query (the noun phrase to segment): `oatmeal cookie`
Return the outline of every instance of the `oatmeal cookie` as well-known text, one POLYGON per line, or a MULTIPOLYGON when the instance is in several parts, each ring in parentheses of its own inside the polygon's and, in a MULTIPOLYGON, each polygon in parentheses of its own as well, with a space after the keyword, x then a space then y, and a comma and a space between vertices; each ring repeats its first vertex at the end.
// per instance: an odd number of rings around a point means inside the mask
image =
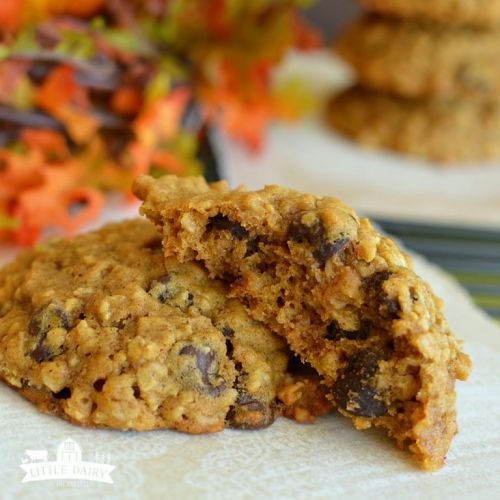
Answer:
POLYGON ((365 89, 359 86, 355 86, 333 97, 326 108, 326 120, 329 126, 366 147, 391 149, 409 155, 438 162, 446 166, 461 162, 467 163, 500 158, 500 103, 497 99, 491 100, 455 99, 408 99, 365 89))
POLYGON ((417 18, 433 20, 447 24, 460 24, 486 26, 496 25, 500 24, 500 0, 358 0, 364 7, 370 10, 388 15, 405 18, 417 18))
POLYGON ((240 428, 257 428, 269 425, 281 412, 306 422, 330 409, 317 380, 298 372, 296 377, 287 369, 291 356, 285 342, 257 321, 251 319, 237 299, 228 299, 225 285, 211 278, 196 263, 179 264, 175 259, 163 259, 160 236, 152 224, 143 219, 106 226, 100 230, 74 239, 50 242, 22 255, 0 272, 0 377, 43 410, 84 426, 144 430, 158 428, 172 428, 191 433, 220 431, 224 426, 240 428), (310 399, 304 393, 306 384, 312 384, 310 399), (287 396, 298 387, 294 399, 287 396), (281 392, 286 403, 278 398, 281 392))
POLYGON ((402 446, 408 445, 423 468, 436 469, 442 465, 451 440, 457 429, 455 415, 455 379, 466 380, 470 367, 470 361, 451 332, 443 315, 441 301, 435 297, 429 286, 412 271, 410 258, 400 251, 393 241, 378 234, 367 219, 359 219, 353 211, 334 198, 314 196, 271 185, 260 191, 248 192, 241 188, 233 191, 223 182, 208 185, 203 178, 182 178, 167 176, 157 180, 143 175, 135 181, 134 193, 145 202, 140 210, 161 228, 166 256, 173 255, 181 261, 201 260, 211 274, 231 282, 231 293, 245 304, 249 314, 286 338, 291 349, 318 371, 329 390, 329 396, 341 413, 351 418, 356 428, 383 427, 402 446))
POLYGON ((362 86, 375 90, 384 91, 407 97, 421 97, 428 96, 445 98, 471 96, 477 98, 495 96, 500 90, 500 29, 486 29, 467 27, 459 27, 451 28, 440 24, 415 20, 400 20, 370 15, 365 15, 345 30, 335 45, 336 50, 354 69, 362 86))

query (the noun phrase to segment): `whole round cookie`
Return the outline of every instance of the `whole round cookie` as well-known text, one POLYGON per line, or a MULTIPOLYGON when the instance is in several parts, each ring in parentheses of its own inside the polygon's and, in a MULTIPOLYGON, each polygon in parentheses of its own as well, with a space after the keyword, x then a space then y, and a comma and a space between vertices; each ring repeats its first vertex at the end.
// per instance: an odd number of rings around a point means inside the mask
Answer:
POLYGON ((440 24, 415 20, 401 20, 365 14, 342 34, 335 46, 336 51, 353 67, 362 85, 375 90, 385 91, 408 97, 419 97, 428 96, 449 98, 455 96, 491 97, 500 92, 500 29, 486 29, 466 27, 448 27, 440 24))
POLYGON ((500 158, 500 103, 496 100, 452 99, 446 100, 408 99, 365 89, 359 86, 355 86, 333 97, 329 103, 326 112, 326 121, 335 130, 367 147, 391 149, 409 155, 443 163, 470 162, 500 158))
POLYGON ((172 259, 165 261, 156 229, 147 221, 137 220, 107 226, 98 231, 69 240, 58 240, 24 253, 0 272, 0 377, 45 412, 55 414, 82 425, 142 430, 168 427, 191 433, 219 431, 224 427, 255 428, 268 425, 281 413, 305 422, 329 410, 319 383, 309 374, 293 374, 287 370, 291 357, 284 341, 247 315, 242 305, 234 299, 227 299, 227 288, 220 282, 209 278, 206 272, 196 264, 181 264, 172 259))
POLYGON ((404 18, 418 18, 435 20, 447 24, 461 24, 486 26, 500 23, 500 0, 410 0, 357 0, 367 9, 378 12, 404 18))

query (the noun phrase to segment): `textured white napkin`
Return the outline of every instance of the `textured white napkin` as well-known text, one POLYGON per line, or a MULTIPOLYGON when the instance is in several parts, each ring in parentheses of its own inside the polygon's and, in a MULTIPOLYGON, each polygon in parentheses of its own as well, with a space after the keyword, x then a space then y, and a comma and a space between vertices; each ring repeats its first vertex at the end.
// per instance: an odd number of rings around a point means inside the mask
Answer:
MULTIPOLYGON (((458 384, 458 418, 460 431, 453 442, 444 468, 436 473, 425 473, 413 466, 407 453, 398 450, 381 431, 356 431, 347 419, 337 415, 325 416, 312 425, 300 425, 281 418, 268 429, 257 431, 227 431, 211 435, 191 436, 171 431, 157 431, 144 433, 83 429, 51 416, 43 415, 11 389, 0 383, 0 499, 79 499, 105 496, 110 499, 169 498, 237 499, 242 498, 406 498, 496 498, 500 490, 500 329, 471 303, 464 291, 445 274, 417 258, 417 271, 432 284, 437 294, 446 300, 448 318, 458 337, 466 340, 465 349, 472 357, 475 367, 469 382, 458 384), (113 484, 84 481, 54 481, 22 482, 25 474, 20 466, 29 462, 26 450, 46 452, 49 463, 56 461, 57 448, 68 438, 80 445, 83 462, 102 463, 115 466, 110 475, 113 484)), ((123 212, 111 210, 106 213, 106 221, 123 217, 123 212)), ((5 260, 6 252, 0 252, 0 260, 5 260)), ((131 208, 126 216, 133 216, 135 209, 131 208)))

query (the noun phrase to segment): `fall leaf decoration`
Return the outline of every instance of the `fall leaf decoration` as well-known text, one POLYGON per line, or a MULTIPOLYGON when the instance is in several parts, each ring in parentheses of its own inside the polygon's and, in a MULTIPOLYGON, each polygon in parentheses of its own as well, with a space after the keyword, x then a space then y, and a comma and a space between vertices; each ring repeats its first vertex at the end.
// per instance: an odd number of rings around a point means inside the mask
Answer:
POLYGON ((309 48, 317 46, 318 41, 313 32, 299 20, 297 8, 302 2, 295 0, 261 0, 254 2, 239 0, 89 0, 80 3, 69 0, 3 0, 0 4, 0 239, 31 245, 53 230, 71 234, 98 216, 107 192, 121 192, 128 198, 132 178, 143 173, 158 175, 169 172, 185 175, 200 173, 203 169, 197 158, 198 134, 208 124, 216 125, 255 151, 260 147, 267 123, 274 118, 295 119, 304 111, 303 88, 296 84, 275 86, 272 79, 273 69, 291 46, 309 48))

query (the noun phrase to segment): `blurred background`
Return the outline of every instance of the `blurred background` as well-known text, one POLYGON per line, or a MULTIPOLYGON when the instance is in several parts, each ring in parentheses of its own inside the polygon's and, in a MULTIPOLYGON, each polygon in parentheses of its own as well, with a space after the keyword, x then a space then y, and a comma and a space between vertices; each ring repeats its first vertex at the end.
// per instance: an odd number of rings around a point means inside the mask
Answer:
POLYGON ((362 11, 359 5, 353 0, 321 0, 305 10, 305 15, 322 33, 326 40, 331 40, 351 21, 362 11))

